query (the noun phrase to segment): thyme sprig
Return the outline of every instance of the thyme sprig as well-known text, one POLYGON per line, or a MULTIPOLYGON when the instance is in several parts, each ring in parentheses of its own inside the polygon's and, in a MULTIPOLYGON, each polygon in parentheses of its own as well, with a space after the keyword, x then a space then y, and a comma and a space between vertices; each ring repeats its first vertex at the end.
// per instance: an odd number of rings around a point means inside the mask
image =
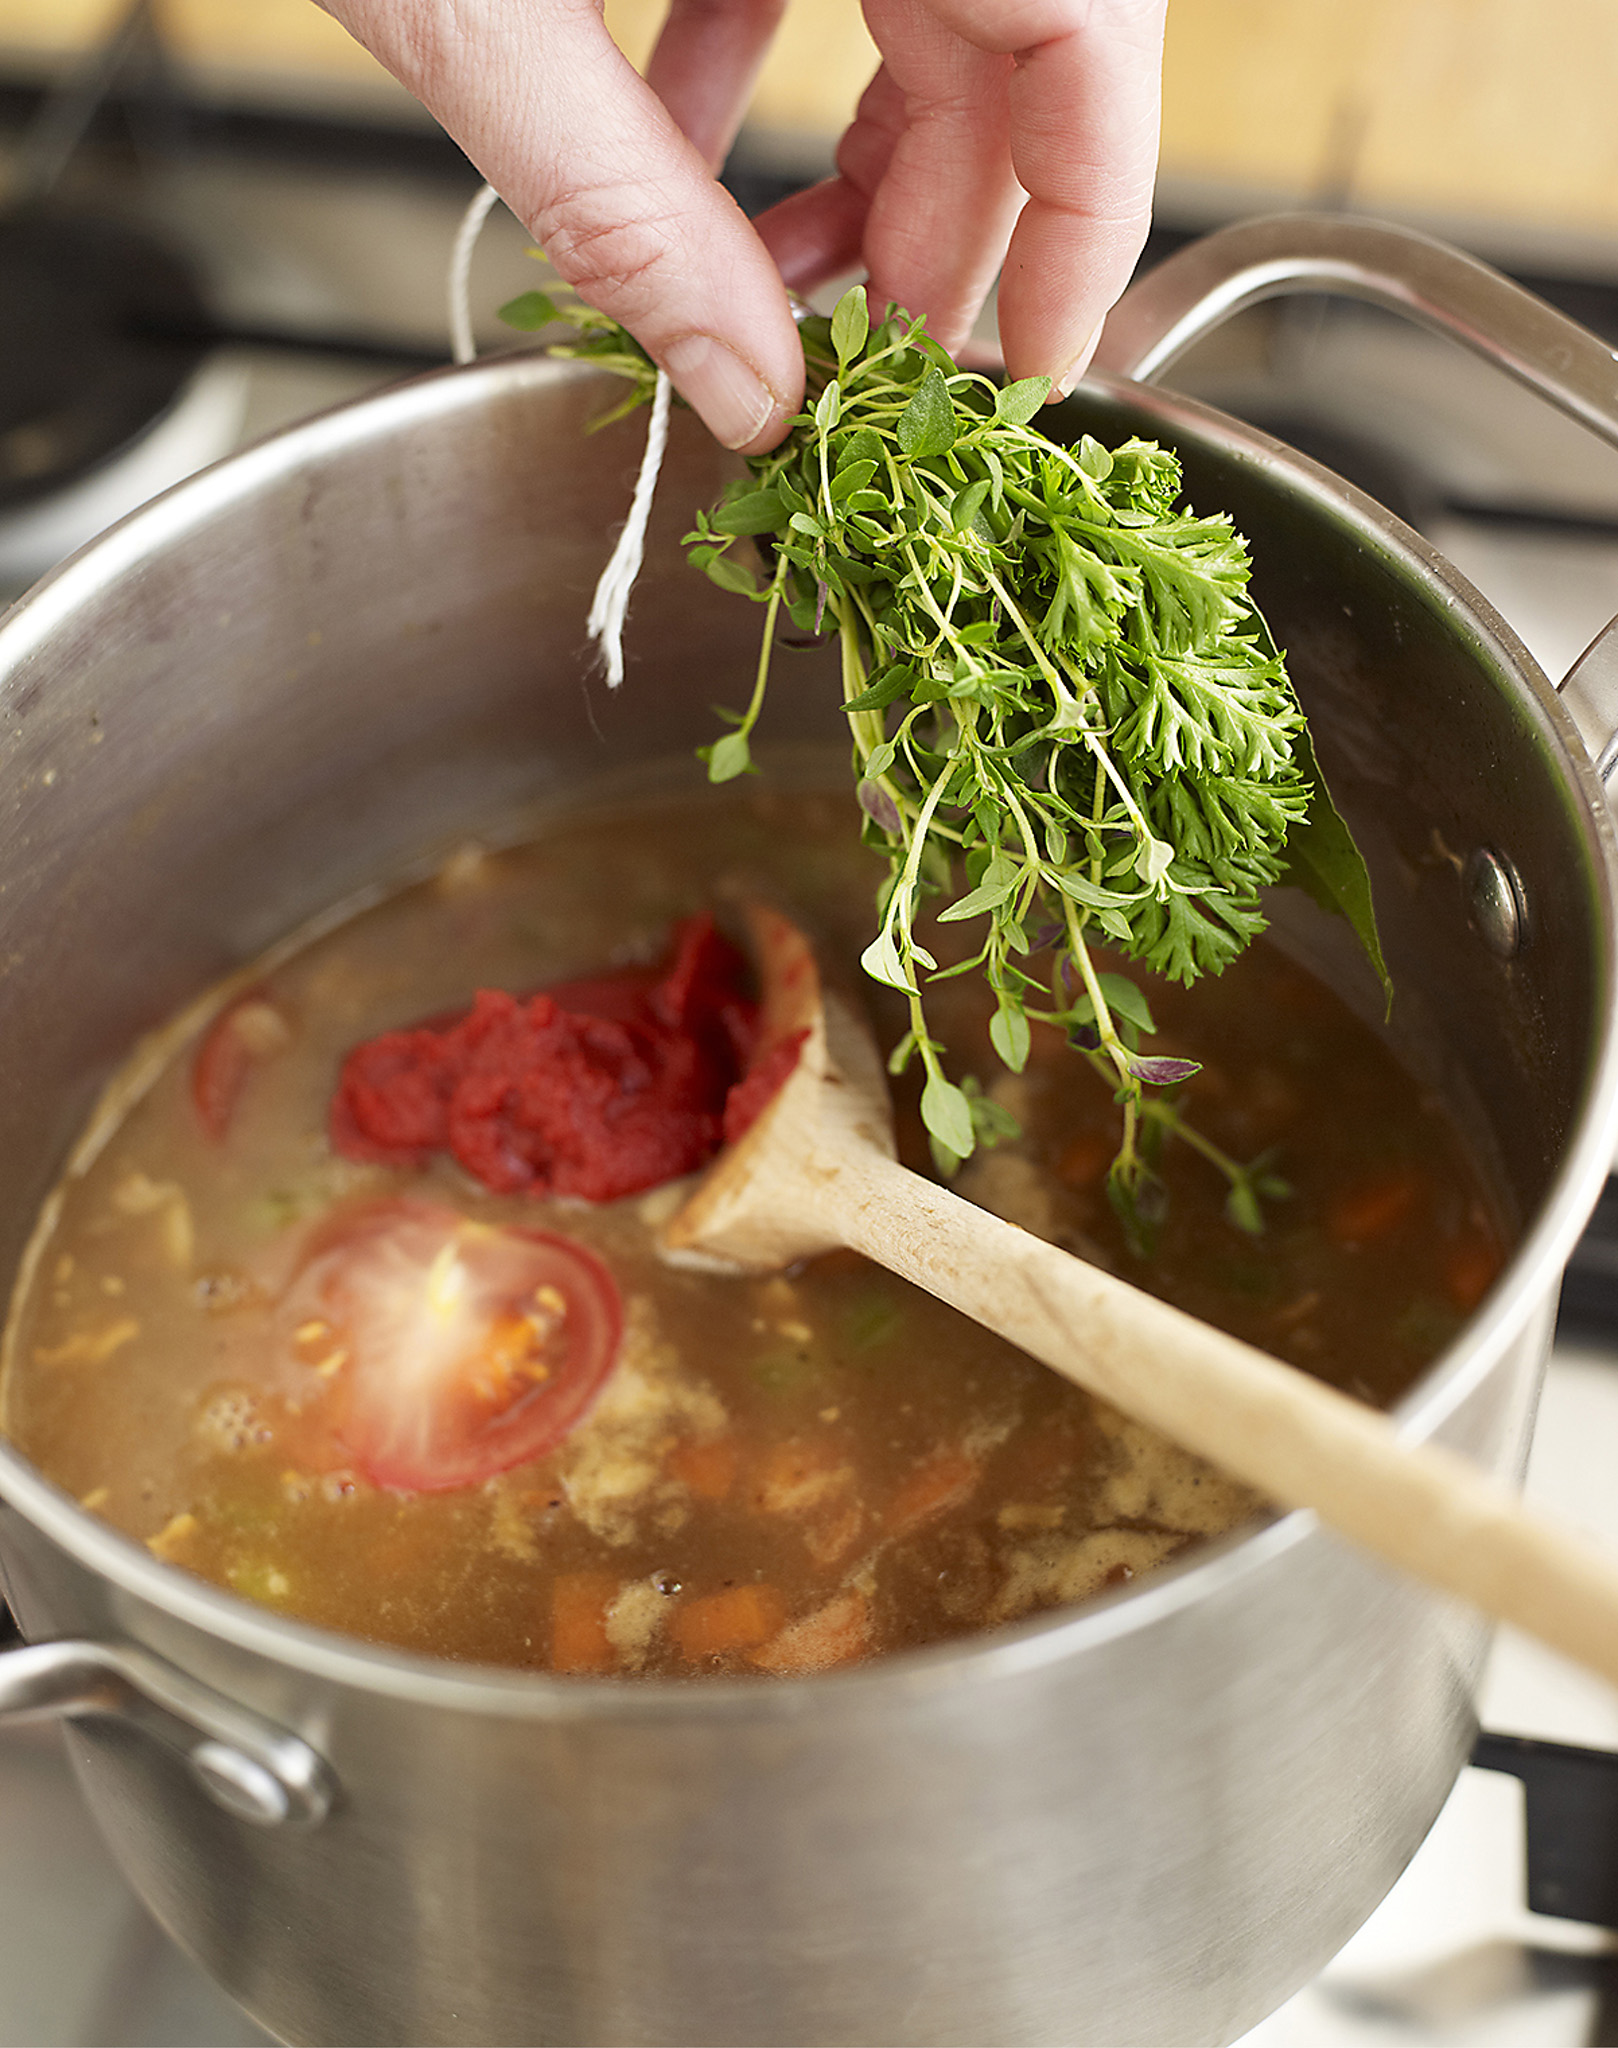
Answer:
MULTIPOLYGON (((863 290, 855 287, 828 318, 803 321, 807 401, 782 444, 750 467, 687 537, 694 565, 767 609, 753 697, 704 755, 715 782, 747 772, 782 609, 803 634, 836 634, 866 842, 888 857, 879 932, 862 958, 867 973, 906 996, 910 1022, 889 1066, 923 1065, 922 1116, 945 1170, 1016 1128, 979 1084, 951 1080, 924 1005, 929 983, 978 969, 993 995, 992 1047, 1014 1073, 1027 1065, 1034 1022, 1059 1028, 1111 1085, 1122 1119, 1107 1190, 1137 1250, 1149 1249, 1164 1208, 1158 1160, 1170 1136, 1187 1142, 1226 1179, 1228 1219, 1245 1232, 1263 1230, 1262 1200, 1286 1193, 1269 1157, 1237 1162, 1187 1122, 1175 1094, 1199 1064, 1142 1049, 1155 1027, 1143 990, 1096 959, 1103 947, 1182 984, 1223 969, 1264 927, 1260 890, 1288 877, 1351 917, 1385 984, 1363 864, 1321 785, 1284 663, 1248 594, 1249 552, 1227 518, 1178 508, 1181 468, 1170 451, 1136 438, 1110 451, 1088 435, 1069 449, 1032 427, 1050 389, 1043 377, 1004 386, 958 367, 915 320, 893 309, 873 327, 863 290), (916 929, 927 898, 952 895, 937 920, 984 923, 971 958, 941 970, 916 929), (742 544, 751 539, 767 555, 761 583, 742 544)), ((593 356, 649 390, 653 369, 619 328, 583 309, 570 354, 593 356)))

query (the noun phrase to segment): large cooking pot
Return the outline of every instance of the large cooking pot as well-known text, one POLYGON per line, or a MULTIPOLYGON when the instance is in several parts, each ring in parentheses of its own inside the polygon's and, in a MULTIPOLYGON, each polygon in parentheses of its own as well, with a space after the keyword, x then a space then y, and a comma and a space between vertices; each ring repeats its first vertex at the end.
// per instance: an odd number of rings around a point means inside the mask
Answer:
MULTIPOLYGON (((1353 1553, 1299 1513, 1212 1548, 1119 1597, 842 1675, 775 1684, 606 1684, 452 1666, 348 1641, 258 1610, 155 1560, 0 1449, 5 1590, 31 1643, 0 1660, 0 1713, 63 1715, 85 1793, 129 1878, 166 1926, 266 2025, 292 2040, 332 2042, 1223 2043, 1312 1975, 1381 1898, 1428 1829, 1468 1751, 1483 1625, 1353 1553)), ((470 833, 507 837, 536 809, 685 758, 747 676, 756 616, 680 564, 677 536, 724 466, 689 417, 678 421, 632 627, 630 681, 611 698, 589 676, 583 615, 641 445, 633 423, 581 438, 607 387, 595 373, 522 355, 414 381, 300 426, 207 472, 131 518, 58 572, 0 626, 0 1157, 0 1262, 8 1274, 94 1091, 133 1040, 218 976, 341 897, 418 867, 470 833)), ((1324 765, 1374 867, 1405 1055, 1460 1107, 1523 1224, 1521 1248, 1486 1306, 1400 1410, 1406 1430, 1520 1472, 1562 1265, 1614 1151, 1614 843, 1595 768, 1618 722, 1618 631, 1608 629, 1558 698, 1510 630, 1439 556, 1370 501, 1261 434, 1178 397, 1101 375, 1056 417, 1061 430, 1157 436, 1180 450, 1195 504, 1229 507, 1254 544, 1260 596, 1291 657, 1324 765)), ((1609 349, 1468 260, 1391 230, 1292 219, 1214 236, 1132 293, 1108 333, 1108 370, 1149 374, 1237 303, 1296 288, 1356 291, 1446 326, 1618 441, 1618 375, 1609 349)), ((836 734, 832 680, 810 665, 775 700, 778 744, 836 734)), ((1322 930, 1288 911, 1290 943, 1321 953, 1322 930)))

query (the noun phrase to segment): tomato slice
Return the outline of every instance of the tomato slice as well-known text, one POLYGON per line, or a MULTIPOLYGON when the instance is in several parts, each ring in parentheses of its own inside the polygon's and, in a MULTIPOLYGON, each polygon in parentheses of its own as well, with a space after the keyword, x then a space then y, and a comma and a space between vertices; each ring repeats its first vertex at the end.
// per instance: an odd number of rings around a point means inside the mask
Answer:
POLYGON ((575 1241, 545 1232, 479 1223, 441 1205, 398 1198, 372 1203, 330 1219, 317 1230, 282 1305, 290 1345, 307 1362, 311 1332, 333 1368, 337 1436, 361 1473, 378 1486, 401 1491, 441 1490, 474 1484, 555 1448, 587 1414, 615 1363, 622 1332, 622 1306, 612 1275, 594 1254, 575 1241))
POLYGON ((213 1020, 194 1057, 191 1076, 192 1101, 203 1129, 216 1142, 224 1139, 250 1072, 256 1063, 283 1049, 291 1035, 286 1019, 269 999, 267 991, 259 986, 240 997, 213 1020))

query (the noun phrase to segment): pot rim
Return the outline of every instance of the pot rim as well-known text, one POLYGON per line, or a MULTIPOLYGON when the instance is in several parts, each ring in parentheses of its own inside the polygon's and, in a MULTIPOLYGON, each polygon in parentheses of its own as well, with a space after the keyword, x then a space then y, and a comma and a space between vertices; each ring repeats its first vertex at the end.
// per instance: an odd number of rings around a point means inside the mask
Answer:
MULTIPOLYGON (((451 1662, 373 1644, 271 1613, 170 1565, 89 1513, 0 1438, 0 1496, 77 1562, 133 1597, 231 1646, 312 1677, 417 1703, 534 1721, 795 1717, 837 1705, 852 1712, 877 1693, 913 1695, 1002 1680, 1156 1626, 1191 1605, 1226 1591, 1307 1541, 1337 1541, 1305 1510, 1275 1516, 1256 1529, 1235 1531, 1152 1574, 1142 1585, 974 1636, 890 1655, 854 1670, 786 1680, 593 1680, 451 1662)), ((1605 1022, 1574 1135, 1543 1204, 1482 1307, 1392 1412, 1403 1435, 1420 1442, 1461 1405, 1547 1301, 1547 1278, 1563 1267, 1604 1179, 1618 1139, 1618 842, 1600 783, 1569 714, 1519 636, 1440 553, 1357 488, 1258 429, 1181 394, 1098 374, 1088 387, 1151 412, 1169 432, 1184 429, 1343 524, 1440 606, 1486 667, 1516 676, 1578 798, 1605 914, 1605 1022)), ((525 387, 607 374, 522 350, 412 377, 289 426, 212 465, 139 508, 68 559, 0 620, 0 684, 98 587, 302 463, 408 428, 426 410, 440 415, 474 407, 488 383, 525 387)))

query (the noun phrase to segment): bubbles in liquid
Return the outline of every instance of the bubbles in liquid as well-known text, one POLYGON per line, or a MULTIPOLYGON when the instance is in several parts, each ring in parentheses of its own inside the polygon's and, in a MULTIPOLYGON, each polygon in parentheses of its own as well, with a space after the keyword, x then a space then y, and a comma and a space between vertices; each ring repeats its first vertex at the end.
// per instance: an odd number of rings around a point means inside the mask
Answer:
POLYGON ((270 1432, 262 1426, 256 1397, 249 1389, 238 1387, 221 1387, 205 1398, 198 1412, 195 1426, 198 1435, 215 1448, 228 1453, 239 1453, 253 1444, 266 1441, 270 1432))

